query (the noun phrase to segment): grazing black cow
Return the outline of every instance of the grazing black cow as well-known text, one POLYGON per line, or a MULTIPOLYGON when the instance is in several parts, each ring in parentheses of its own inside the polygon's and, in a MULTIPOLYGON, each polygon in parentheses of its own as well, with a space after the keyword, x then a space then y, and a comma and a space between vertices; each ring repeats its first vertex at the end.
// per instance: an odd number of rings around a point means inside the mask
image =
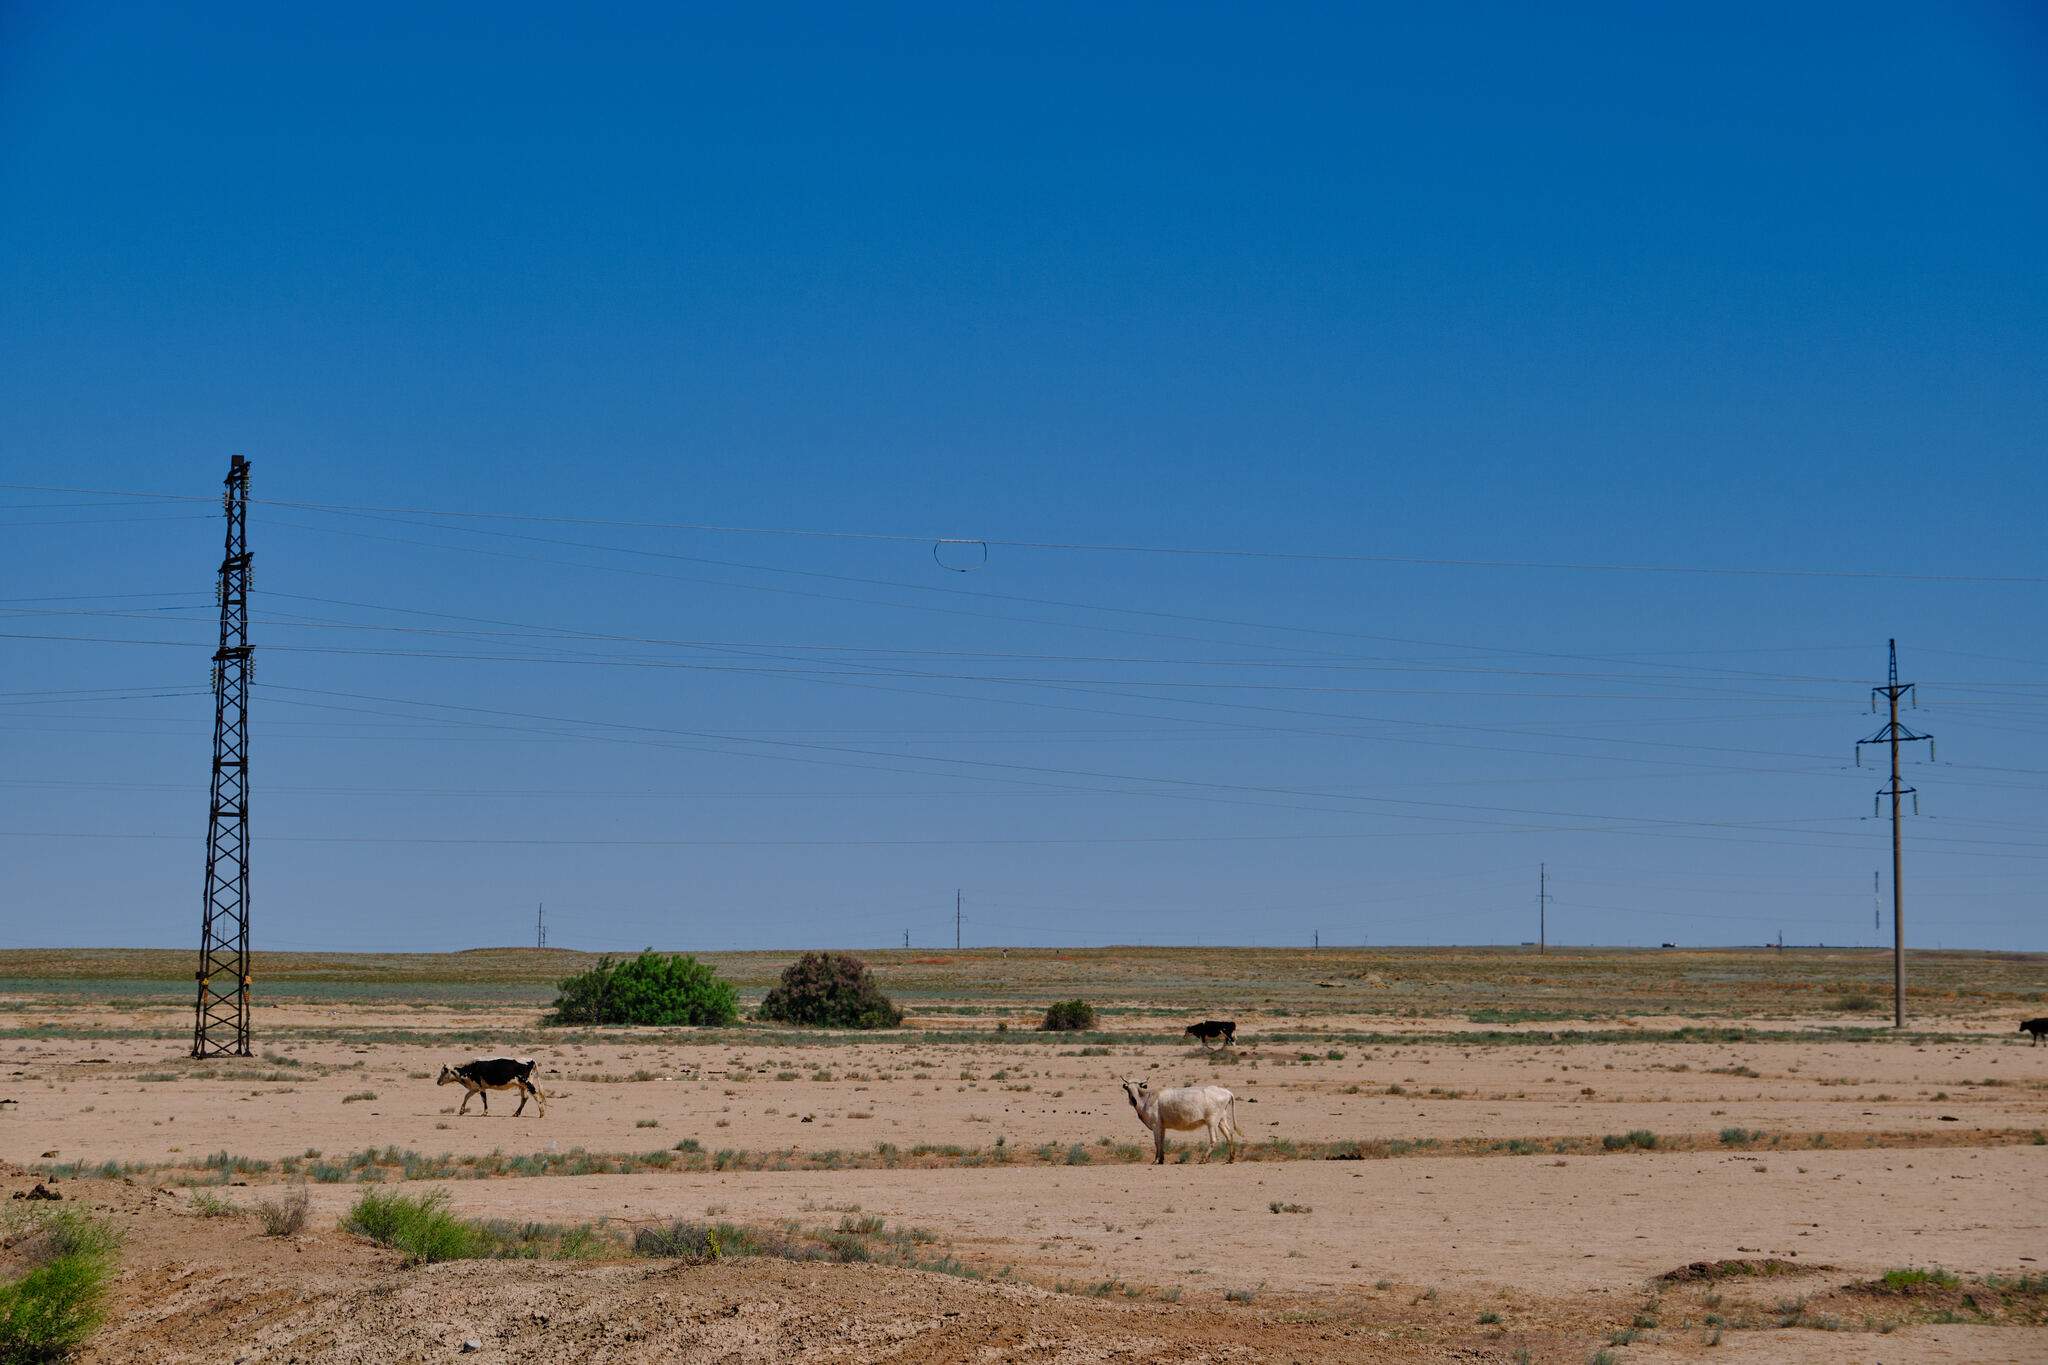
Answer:
POLYGON ((1207 1020, 1188 1026, 1184 1031, 1184 1036, 1194 1036, 1206 1049, 1210 1041, 1218 1038, 1222 1039, 1225 1046, 1234 1045, 1235 1022, 1226 1020, 1207 1020))
POLYGON ((2022 1021, 2017 1031, 2024 1031, 2032 1034, 2032 1045, 2038 1046, 2044 1034, 2048 1034, 2048 1017, 2022 1021))
POLYGON ((475 1060, 457 1067, 444 1065, 436 1085, 460 1084, 466 1093, 457 1114, 465 1113, 469 1097, 482 1096, 484 1115, 488 1114, 488 1090, 518 1089, 521 1099, 513 1117, 520 1116, 529 1096, 539 1103, 539 1116, 545 1118, 545 1098, 531 1080, 537 1064, 534 1059, 491 1058, 475 1060))

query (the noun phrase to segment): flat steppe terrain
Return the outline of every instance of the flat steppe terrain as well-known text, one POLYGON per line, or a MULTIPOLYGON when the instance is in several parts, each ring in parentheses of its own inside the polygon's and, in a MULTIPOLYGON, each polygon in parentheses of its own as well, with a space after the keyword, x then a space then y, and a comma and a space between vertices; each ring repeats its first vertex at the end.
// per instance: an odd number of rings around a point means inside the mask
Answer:
MULTIPOLYGON (((255 1057, 190 1059, 189 953, 0 952, 0 1193, 45 1185, 129 1228, 116 1314, 87 1360, 440 1360, 476 1337, 480 1360, 1589 1360, 2048 1360, 2048 1055, 2015 1026, 2048 1010, 2048 959, 2020 954, 1915 954, 1906 1030, 1890 1029, 1890 957, 1859 950, 1133 950, 865 954, 910 1018, 890 1032, 542 1028, 552 981, 588 964, 580 953, 508 949, 439 956, 257 955, 255 1057), (413 1266, 338 1224, 365 1186, 446 1193, 457 1213, 527 1229, 526 1244, 576 1255, 413 1266), (1163 1168, 1120 1092, 1121 1077, 1231 1088, 1249 1145, 1234 1164, 1177 1134, 1163 1168), (441 1064, 483 1054, 537 1057, 547 1110, 494 1093, 489 1114, 433 1080, 441 1064), (680 1223, 722 1226, 782 1255, 635 1257, 634 1235, 680 1223), (313 1205, 303 1232, 271 1239, 243 1211, 301 1183, 313 1205), (1096 1032, 1037 1032, 1046 1003, 1078 996, 1097 1006, 1096 1032), (1237 1046, 1209 1053, 1179 1033, 1206 1016, 1238 1021, 1237 1046), (1938 1266, 1957 1279, 1896 1293, 1875 1285, 1887 1271, 1938 1266)), ((752 1004, 791 954, 706 954, 752 1004)))

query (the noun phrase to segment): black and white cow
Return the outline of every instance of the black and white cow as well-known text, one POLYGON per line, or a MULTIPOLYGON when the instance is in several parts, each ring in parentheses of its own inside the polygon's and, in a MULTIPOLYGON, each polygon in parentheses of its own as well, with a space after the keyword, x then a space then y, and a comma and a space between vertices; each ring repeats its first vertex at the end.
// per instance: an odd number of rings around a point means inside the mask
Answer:
POLYGON ((1211 1040, 1220 1038, 1226 1047, 1234 1045, 1235 1022, 1226 1020, 1206 1020, 1189 1026, 1184 1030, 1184 1036, 1193 1036, 1206 1048, 1211 1040))
POLYGON ((466 1092, 458 1113, 465 1113, 470 1097, 482 1096, 484 1114, 488 1114, 488 1090, 518 1089, 521 1097, 514 1118, 520 1115, 529 1096, 539 1103, 539 1115, 545 1118, 545 1098, 531 1080, 537 1065, 536 1059, 481 1058, 453 1068, 444 1064, 436 1085, 460 1084, 466 1092))

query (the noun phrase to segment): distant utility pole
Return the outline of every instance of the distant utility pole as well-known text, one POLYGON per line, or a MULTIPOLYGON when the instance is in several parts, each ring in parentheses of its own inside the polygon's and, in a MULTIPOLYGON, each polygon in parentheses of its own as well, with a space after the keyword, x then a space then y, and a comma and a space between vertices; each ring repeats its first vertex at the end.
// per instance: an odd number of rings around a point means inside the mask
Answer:
POLYGON ((1873 869, 1873 928, 1874 936, 1881 936, 1881 876, 1880 871, 1873 869))
POLYGON ((219 643, 211 668, 216 709, 201 947, 192 1056, 250 1055, 248 748, 247 703, 254 654, 248 639, 248 597, 252 565, 245 538, 250 465, 242 455, 234 455, 224 483, 225 548, 216 589, 220 606, 219 643))
POLYGON ((904 932, 904 947, 907 951, 910 946, 910 932, 907 927, 904 932))
POLYGON ((1539 955, 1547 954, 1547 864, 1539 863, 1539 955))
POLYGON ((956 952, 961 948, 962 940, 963 907, 964 903, 961 891, 956 888, 956 952))
POLYGON ((1888 683, 1872 689, 1873 711, 1879 694, 1888 699, 1889 722, 1869 737, 1857 742, 1857 759, 1860 767, 1861 747, 1870 744, 1889 744, 1891 762, 1889 783, 1875 794, 1873 813, 1884 796, 1890 795, 1891 810, 1893 865, 1895 1027, 1904 1028, 1904 990, 1902 856, 1900 817, 1901 796, 1914 795, 1914 814, 1918 813, 1916 788, 1901 785, 1899 766, 1900 744, 1925 740, 1930 743, 1929 758, 1934 758, 1932 735, 1918 733, 1901 725, 1898 714, 1900 696, 1910 693, 1917 708, 1915 684, 1898 682, 1895 639, 1890 642, 1888 683))
POLYGON ((537 948, 545 948, 544 903, 537 903, 537 948))
POLYGON ((1319 930, 1314 931, 1313 944, 1314 948, 1319 950, 1320 945, 1319 930))

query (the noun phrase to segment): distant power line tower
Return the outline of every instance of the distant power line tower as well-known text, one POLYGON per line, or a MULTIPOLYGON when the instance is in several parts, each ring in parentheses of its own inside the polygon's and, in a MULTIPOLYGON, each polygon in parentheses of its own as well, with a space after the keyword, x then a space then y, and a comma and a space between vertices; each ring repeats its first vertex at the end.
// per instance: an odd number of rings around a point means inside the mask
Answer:
POLYGON ((956 889, 956 951, 960 950, 962 943, 962 925, 964 921, 964 902, 962 890, 956 889))
POLYGON ((248 637, 248 599, 251 557, 246 548, 246 512, 250 466, 243 456, 234 455, 225 483, 226 548, 219 573, 220 639, 211 670, 216 703, 205 891, 192 1056, 250 1055, 248 748, 247 703, 253 656, 248 637))
POLYGON ((1901 743, 1924 741, 1930 742, 1929 757, 1933 756, 1932 736, 1915 732, 1899 722, 1899 701, 1903 694, 1912 693, 1917 707, 1915 684, 1898 682, 1895 639, 1890 642, 1888 683, 1872 689, 1873 710, 1880 694, 1889 701, 1889 722, 1871 736, 1857 742, 1858 765, 1863 745, 1888 743, 1890 750, 1890 781, 1877 794, 1873 805, 1890 795, 1893 863, 1895 1027, 1904 1028, 1904 990, 1902 856, 1900 817, 1901 796, 1914 795, 1914 812, 1918 814, 1916 789, 1901 783, 1899 767, 1901 743))

